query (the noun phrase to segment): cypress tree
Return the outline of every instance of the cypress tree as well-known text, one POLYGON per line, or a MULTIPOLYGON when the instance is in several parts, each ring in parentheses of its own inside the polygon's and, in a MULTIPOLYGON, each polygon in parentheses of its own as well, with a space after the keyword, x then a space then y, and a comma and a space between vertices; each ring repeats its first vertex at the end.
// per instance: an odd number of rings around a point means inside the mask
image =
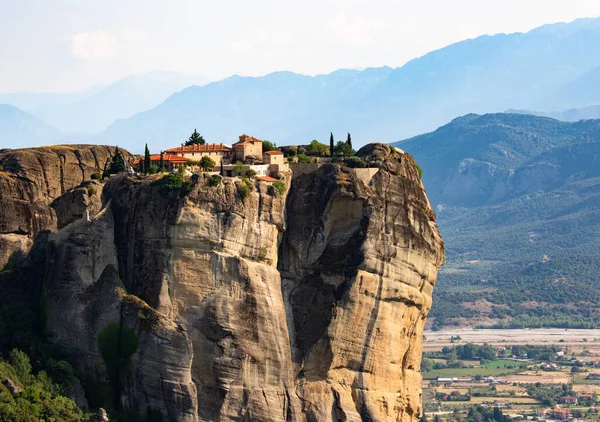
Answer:
POLYGON ((333 156, 334 152, 334 138, 332 132, 330 132, 330 156, 333 156))
POLYGON ((148 172, 151 165, 151 161, 150 154, 147 144, 145 146, 145 150, 144 167, 143 171, 146 173, 148 172))
POLYGON ((164 153, 162 150, 160 153, 159 170, 160 172, 164 172, 165 171, 164 164, 164 156, 163 158, 164 153))
POLYGON ((352 148, 352 145, 351 136, 349 132, 347 135, 347 141, 346 141, 350 148, 352 148))

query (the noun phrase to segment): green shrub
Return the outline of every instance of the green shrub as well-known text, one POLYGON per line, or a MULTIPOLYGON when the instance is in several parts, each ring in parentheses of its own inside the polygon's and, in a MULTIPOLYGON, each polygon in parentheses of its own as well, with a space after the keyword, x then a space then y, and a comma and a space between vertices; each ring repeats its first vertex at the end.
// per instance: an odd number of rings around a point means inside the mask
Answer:
POLYGON ((94 187, 90 185, 89 185, 86 187, 88 196, 90 197, 96 194, 96 191, 94 187))
POLYGON ((306 154, 301 153, 299 154, 298 155, 298 162, 301 163, 309 163, 310 161, 306 154))
POLYGON ((251 191, 247 184, 245 183, 237 183, 236 185, 237 191, 241 198, 244 199, 250 196, 251 192, 251 191))
MULTIPOLYGON (((112 322, 108 324, 100 333, 97 340, 97 346, 105 365, 115 400, 119 398, 131 369, 131 357, 138 348, 139 342, 138 337, 133 328, 112 322)), ((113 405, 115 409, 120 409, 120 403, 114 401, 113 405)))
POLYGON ((368 167, 368 163, 358 157, 354 156, 353 157, 349 157, 344 160, 344 164, 348 167, 353 168, 366 168, 368 167))
POLYGON ((250 169, 246 172, 246 176, 249 178, 254 178, 257 174, 256 170, 250 169))
POLYGON ((253 188, 252 187, 252 182, 247 178, 242 178, 242 180, 249 189, 253 188))
POLYGON ((236 175, 241 175, 243 171, 244 165, 241 161, 236 161, 234 165, 234 171, 236 175))
POLYGON ((218 186, 221 182, 222 179, 221 176, 217 175, 211 175, 208 182, 210 186, 218 186))
POLYGON ((93 180, 102 180, 102 174, 98 172, 94 172, 96 173, 92 173, 91 178, 93 180))
POLYGON ((418 165, 415 161, 414 166, 418 173, 419 178, 422 179, 422 177, 423 171, 419 165, 418 165))
POLYGON ((179 190, 183 187, 185 181, 182 175, 178 174, 167 174, 160 179, 159 179, 152 182, 152 186, 159 186, 163 192, 179 190))
POLYGON ((148 174, 157 174, 159 171, 159 167, 153 164, 151 165, 150 165, 147 171, 148 174))
POLYGON ((212 171, 214 168, 216 164, 214 160, 208 156, 203 156, 200 162, 200 164, 201 168, 205 171, 212 171))
POLYGON ((268 251, 266 247, 262 247, 259 251, 258 258, 261 260, 267 259, 266 258, 268 254, 268 251))
POLYGON ((286 190, 286 188, 285 184, 280 181, 277 181, 273 182, 273 187, 278 190, 280 194, 284 194, 286 190))

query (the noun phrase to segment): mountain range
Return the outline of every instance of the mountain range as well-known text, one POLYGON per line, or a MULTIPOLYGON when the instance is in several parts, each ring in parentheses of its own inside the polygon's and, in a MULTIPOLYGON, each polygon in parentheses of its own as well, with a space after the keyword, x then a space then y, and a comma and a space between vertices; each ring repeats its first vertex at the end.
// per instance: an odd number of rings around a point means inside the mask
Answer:
POLYGON ((593 119, 600 119, 600 105, 592 105, 585 107, 568 109, 563 111, 553 111, 547 112, 526 110, 512 109, 507 110, 506 113, 519 114, 523 114, 541 116, 550 117, 559 120, 571 122, 575 122, 580 120, 593 119))
POLYGON ((411 61, 399 68, 369 68, 362 71, 344 70, 312 77, 286 72, 279 72, 260 77, 233 77, 201 87, 191 87, 173 95, 157 107, 111 125, 98 139, 103 142, 115 142, 137 152, 146 141, 154 151, 180 142, 196 127, 210 142, 229 142, 243 131, 282 145, 292 143, 305 143, 315 138, 327 142, 330 130, 341 140, 350 131, 357 146, 373 141, 393 141, 434 129, 457 116, 469 113, 499 112, 509 109, 551 110, 600 104, 600 92, 589 87, 600 74, 600 19, 581 19, 568 24, 547 25, 525 33, 484 36, 451 45, 411 61))
MULTIPOLYGON (((10 103, 68 134, 95 134, 85 141, 121 145, 135 152, 140 152, 146 142, 154 152, 178 144, 196 128, 211 142, 231 143, 242 131, 281 145, 307 142, 315 138, 327 142, 330 130, 341 140, 351 131, 357 147, 372 141, 390 142, 432 130, 457 116, 472 113, 502 112, 508 109, 533 110, 540 114, 548 114, 558 110, 587 107, 600 103, 600 18, 591 18, 539 27, 526 33, 488 35, 456 43, 413 60, 398 68, 368 68, 364 70, 339 70, 325 75, 309 76, 286 72, 276 72, 260 77, 235 76, 205 85, 182 75, 162 72, 127 78, 110 85, 79 94, 22 94, 0 95, 0 102, 10 103)), ((76 142, 85 140, 80 136, 70 140, 76 142)))
POLYGON ((126 118, 144 110, 150 109, 159 104, 172 94, 186 87, 196 84, 206 84, 208 80, 174 72, 154 71, 140 76, 129 76, 108 85, 97 86, 87 91, 79 93, 24 93, 0 94, 0 103, 5 103, 13 105, 31 114, 48 124, 56 127, 66 134, 96 134, 102 131, 110 124, 119 119, 126 118))
POLYGON ((469 115, 456 119, 433 132, 394 144, 412 154, 423 170, 423 180, 430 200, 438 214, 438 223, 447 248, 447 263, 439 274, 432 313, 438 327, 448 323, 496 325, 502 327, 600 327, 600 211, 600 120, 564 122, 545 117, 514 114, 469 115))
POLYGON ((0 147, 20 145, 37 145, 54 142, 58 140, 62 137, 62 133, 56 128, 41 121, 30 114, 18 108, 8 104, 0 104, 0 147))

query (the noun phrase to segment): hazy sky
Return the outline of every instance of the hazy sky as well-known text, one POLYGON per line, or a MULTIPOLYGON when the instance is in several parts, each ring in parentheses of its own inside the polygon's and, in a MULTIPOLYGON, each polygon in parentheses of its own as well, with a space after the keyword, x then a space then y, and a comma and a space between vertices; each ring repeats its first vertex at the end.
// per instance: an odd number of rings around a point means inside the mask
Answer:
POLYGON ((115 80, 129 74, 138 74, 157 69, 177 71, 217 80, 233 74, 262 75, 279 69, 308 74, 326 73, 339 68, 356 68, 386 65, 396 67, 413 58, 454 42, 484 34, 526 31, 546 23, 600 16, 600 0, 351 0, 211 0, 0 0, 0 92, 31 91, 74 91, 115 80))

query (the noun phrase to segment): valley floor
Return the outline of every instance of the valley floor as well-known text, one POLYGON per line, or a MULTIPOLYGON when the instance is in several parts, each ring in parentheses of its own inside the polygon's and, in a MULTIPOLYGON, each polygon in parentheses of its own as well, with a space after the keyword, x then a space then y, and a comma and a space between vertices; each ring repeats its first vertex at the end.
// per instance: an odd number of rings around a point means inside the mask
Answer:
POLYGON ((600 349, 600 329, 561 329, 557 328, 531 329, 486 329, 459 328, 455 329, 447 329, 436 331, 426 331, 423 346, 424 351, 440 350, 444 346, 464 344, 466 343, 500 345, 530 344, 535 345, 581 345, 585 344, 590 349, 600 349), (460 337, 460 340, 451 340, 452 337, 460 337))

